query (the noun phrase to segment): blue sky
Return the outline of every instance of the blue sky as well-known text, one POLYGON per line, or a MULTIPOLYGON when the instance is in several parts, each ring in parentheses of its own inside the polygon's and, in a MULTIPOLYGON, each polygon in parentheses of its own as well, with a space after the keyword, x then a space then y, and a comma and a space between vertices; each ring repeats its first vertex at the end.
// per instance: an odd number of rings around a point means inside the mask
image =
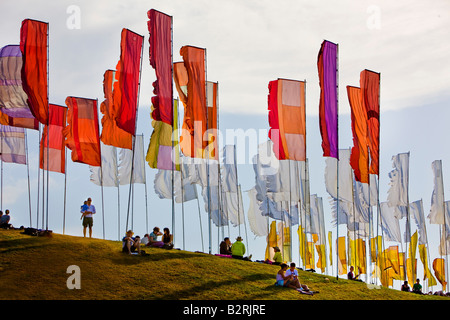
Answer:
MULTIPOLYGON (((316 61, 321 42, 326 39, 339 44, 339 142, 341 149, 352 146, 349 109, 345 85, 359 85, 359 72, 367 68, 381 73, 380 201, 385 201, 389 183, 388 174, 391 169, 391 156, 410 151, 410 201, 423 199, 425 215, 429 212, 433 181, 431 162, 439 159, 443 161, 445 191, 450 192, 446 177, 450 154, 446 139, 449 133, 447 123, 450 98, 448 81, 450 44, 446 41, 450 27, 450 4, 445 1, 423 2, 399 1, 394 3, 387 1, 326 1, 319 4, 302 1, 232 1, 137 1, 34 1, 19 0, 0 4, 0 45, 18 44, 21 21, 29 17, 50 23, 50 102, 63 105, 68 95, 103 99, 102 84, 104 71, 115 67, 120 55, 120 31, 125 27, 145 36, 137 132, 143 133, 146 147, 152 131, 150 123, 150 102, 154 72, 148 62, 147 10, 153 8, 173 16, 174 61, 180 61, 179 48, 187 44, 207 48, 208 81, 219 81, 220 129, 267 129, 267 83, 277 78, 287 78, 307 81, 307 155, 310 161, 311 193, 316 193, 324 199, 325 219, 330 217, 328 198, 324 185, 323 171, 325 162, 320 145, 321 141, 318 124, 319 87, 316 61)), ((82 235, 79 207, 84 199, 90 196, 97 208, 93 237, 103 237, 101 216, 104 211, 106 238, 117 240, 117 188, 103 188, 104 209, 102 209, 101 189, 89 181, 89 169, 86 165, 68 161, 67 176, 66 234, 82 235)), ((14 225, 29 225, 27 177, 26 166, 5 163, 3 171, 3 209, 10 208, 14 225)), ((147 199, 150 231, 154 225, 171 227, 171 201, 158 199, 153 188, 154 170, 147 167, 147 199)), ((64 175, 50 172, 49 229, 62 233, 64 175)), ((192 201, 185 204, 186 250, 201 250, 197 203, 192 201)), ((28 131, 30 164, 32 219, 36 223, 38 133, 28 131)), ((144 185, 135 185, 134 215, 133 222, 135 232, 141 235, 146 232, 146 213, 144 185)), ((238 170, 243 192, 254 185, 253 168, 248 164, 240 164, 238 170)), ((255 239, 248 229, 249 250, 257 260, 264 257, 265 239, 255 239)), ((125 230, 129 186, 120 188, 121 235, 125 230)), ((432 258, 437 257, 437 226, 428 226, 432 258)), ((181 207, 177 204, 177 246, 182 247, 181 207)), ((205 251, 208 249, 206 212, 200 199, 205 251)), ((244 207, 248 209, 248 198, 244 192, 244 207)), ((217 235, 213 234, 213 250, 217 244, 217 235)), ((238 234, 238 230, 231 230, 233 240, 238 234)))

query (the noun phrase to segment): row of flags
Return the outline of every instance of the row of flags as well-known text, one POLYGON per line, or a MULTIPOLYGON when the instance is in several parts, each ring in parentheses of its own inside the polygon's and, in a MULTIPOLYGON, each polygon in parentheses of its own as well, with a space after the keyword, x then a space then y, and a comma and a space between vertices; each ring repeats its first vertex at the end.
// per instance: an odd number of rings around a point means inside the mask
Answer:
MULTIPOLYGON (((172 62, 172 17, 153 9, 148 12, 149 61, 156 74, 153 90, 151 118, 153 130, 147 152, 144 156, 143 136, 136 134, 137 112, 144 37, 124 28, 121 34, 120 57, 115 70, 105 70, 103 84, 104 100, 100 103, 101 121, 98 116, 98 101, 94 99, 68 96, 63 107, 48 102, 48 23, 27 19, 22 22, 19 45, 6 46, 0 50, 0 117, 2 141, 1 157, 3 161, 26 163, 24 138, 26 129, 39 130, 39 122, 44 126, 40 146, 40 168, 51 171, 65 173, 65 145, 71 150, 72 161, 90 165, 92 182, 103 187, 132 183, 145 183, 144 158, 151 168, 158 169, 155 179, 155 191, 160 198, 174 198, 177 203, 198 199, 196 185, 200 185, 205 207, 215 225, 224 226, 230 222, 237 227, 245 221, 234 146, 225 146, 220 164, 217 141, 218 83, 206 80, 206 49, 184 45, 179 51, 184 61, 172 62), (184 110, 181 128, 178 117, 179 101, 173 98, 173 82, 184 110), (192 158, 201 158, 193 163, 192 158)), ((364 69, 360 74, 360 87, 346 86, 351 112, 353 144, 352 149, 338 149, 338 45, 324 40, 319 51, 317 62, 320 88, 319 117, 323 154, 326 158, 325 185, 333 203, 333 221, 335 225, 346 224, 349 236, 348 247, 342 237, 336 237, 337 266, 340 273, 345 272, 347 263, 366 268, 365 238, 370 238, 370 254, 384 284, 401 275, 399 265, 414 265, 416 235, 406 234, 410 249, 405 261, 397 258, 394 247, 382 250, 381 240, 371 232, 372 207, 378 205, 380 110, 380 73, 364 69), (351 251, 347 262, 346 247, 351 251)), ((329 258, 332 262, 331 233, 325 234, 322 197, 310 193, 306 141, 306 81, 279 79, 269 82, 268 106, 269 140, 259 146, 258 153, 254 158, 255 186, 247 191, 250 201, 247 218, 254 235, 267 237, 266 259, 273 257, 273 246, 280 246, 287 261, 292 260, 292 227, 298 224, 299 253, 307 268, 314 268, 314 248, 319 256, 318 266, 323 270, 327 265, 327 238, 329 245, 329 258)), ((382 229, 388 241, 401 241, 397 221, 406 215, 414 217, 418 230, 418 245, 420 256, 426 267, 427 247, 422 202, 410 202, 407 194, 409 153, 393 157, 394 170, 389 173, 391 184, 387 201, 379 204, 382 229)), ((442 168, 433 163, 436 180, 429 219, 431 223, 450 224, 446 204, 443 200, 442 168)), ((439 281, 445 282, 445 271, 440 269, 441 261, 434 259, 433 266, 439 281)), ((440 249, 446 252, 447 242, 440 249)), ((411 278, 416 268, 410 268, 411 278)))

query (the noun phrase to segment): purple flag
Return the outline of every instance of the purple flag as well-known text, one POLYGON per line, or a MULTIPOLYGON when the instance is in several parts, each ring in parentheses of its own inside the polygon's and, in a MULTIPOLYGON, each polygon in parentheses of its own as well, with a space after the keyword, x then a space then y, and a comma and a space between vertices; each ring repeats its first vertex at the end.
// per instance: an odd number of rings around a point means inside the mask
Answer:
POLYGON ((20 164, 26 164, 25 139, 25 133, 24 128, 15 127, 0 125, 0 159, 5 162, 8 162, 20 164))
POLYGON ((320 130, 322 137, 323 156, 338 158, 338 113, 337 90, 337 44, 335 44, 325 40, 322 44, 319 52, 317 66, 318 64, 319 82, 321 90, 319 108, 319 118, 320 130))

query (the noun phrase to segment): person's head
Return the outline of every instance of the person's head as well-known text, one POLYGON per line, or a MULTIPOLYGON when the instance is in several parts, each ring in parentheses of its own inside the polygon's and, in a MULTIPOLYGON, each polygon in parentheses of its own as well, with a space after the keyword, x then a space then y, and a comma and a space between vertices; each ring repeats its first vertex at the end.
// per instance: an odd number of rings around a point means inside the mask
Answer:
POLYGON ((350 271, 353 272, 354 271, 354 267, 352 266, 350 266, 350 271))
POLYGON ((3 215, 3 211, 0 210, 0 216, 2 216, 3 215))
POLYGON ((10 212, 7 208, 5 211, 5 215, 6 213, 7 215, 11 213, 10 212))
POLYGON ((169 228, 165 227, 163 230, 165 234, 170 234, 170 232, 169 228))
POLYGON ((408 285, 408 281, 404 281, 404 285, 408 285))
POLYGON ((130 237, 134 234, 132 230, 128 230, 126 233, 127 236, 130 237))
POLYGON ((296 265, 293 261, 290 265, 290 269, 293 270, 295 269, 296 265))
POLYGON ((418 277, 416 280, 416 283, 420 283, 420 279, 418 277))
POLYGON ((229 244, 230 242, 230 241, 229 237, 225 237, 224 240, 225 243, 229 244))
POLYGON ((280 250, 278 246, 274 247, 273 248, 275 252, 280 252, 280 250))
POLYGON ((242 240, 241 236, 238 236, 236 239, 236 241, 242 241, 243 239, 242 240))
POLYGON ((154 227, 153 230, 154 233, 158 233, 160 231, 159 227, 154 227))
POLYGON ((284 263, 283 262, 280 266, 282 270, 287 270, 288 266, 288 265, 284 263))
POLYGON ((92 203, 92 199, 89 197, 87 200, 87 205, 90 205, 92 203))
POLYGON ((87 201, 84 201, 84 205, 87 205, 87 201))

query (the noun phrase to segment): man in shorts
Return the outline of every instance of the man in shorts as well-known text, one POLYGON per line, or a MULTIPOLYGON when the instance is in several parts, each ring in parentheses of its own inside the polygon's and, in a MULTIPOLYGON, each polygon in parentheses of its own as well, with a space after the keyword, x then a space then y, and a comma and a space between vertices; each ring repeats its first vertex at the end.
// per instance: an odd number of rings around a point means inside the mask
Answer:
POLYGON ((83 221, 82 223, 83 227, 83 236, 86 237, 86 228, 89 227, 89 235, 90 239, 92 236, 93 218, 93 214, 97 213, 96 212, 95 207, 92 203, 92 199, 89 197, 87 200, 87 205, 82 207, 81 213, 84 215, 82 215, 83 221))

